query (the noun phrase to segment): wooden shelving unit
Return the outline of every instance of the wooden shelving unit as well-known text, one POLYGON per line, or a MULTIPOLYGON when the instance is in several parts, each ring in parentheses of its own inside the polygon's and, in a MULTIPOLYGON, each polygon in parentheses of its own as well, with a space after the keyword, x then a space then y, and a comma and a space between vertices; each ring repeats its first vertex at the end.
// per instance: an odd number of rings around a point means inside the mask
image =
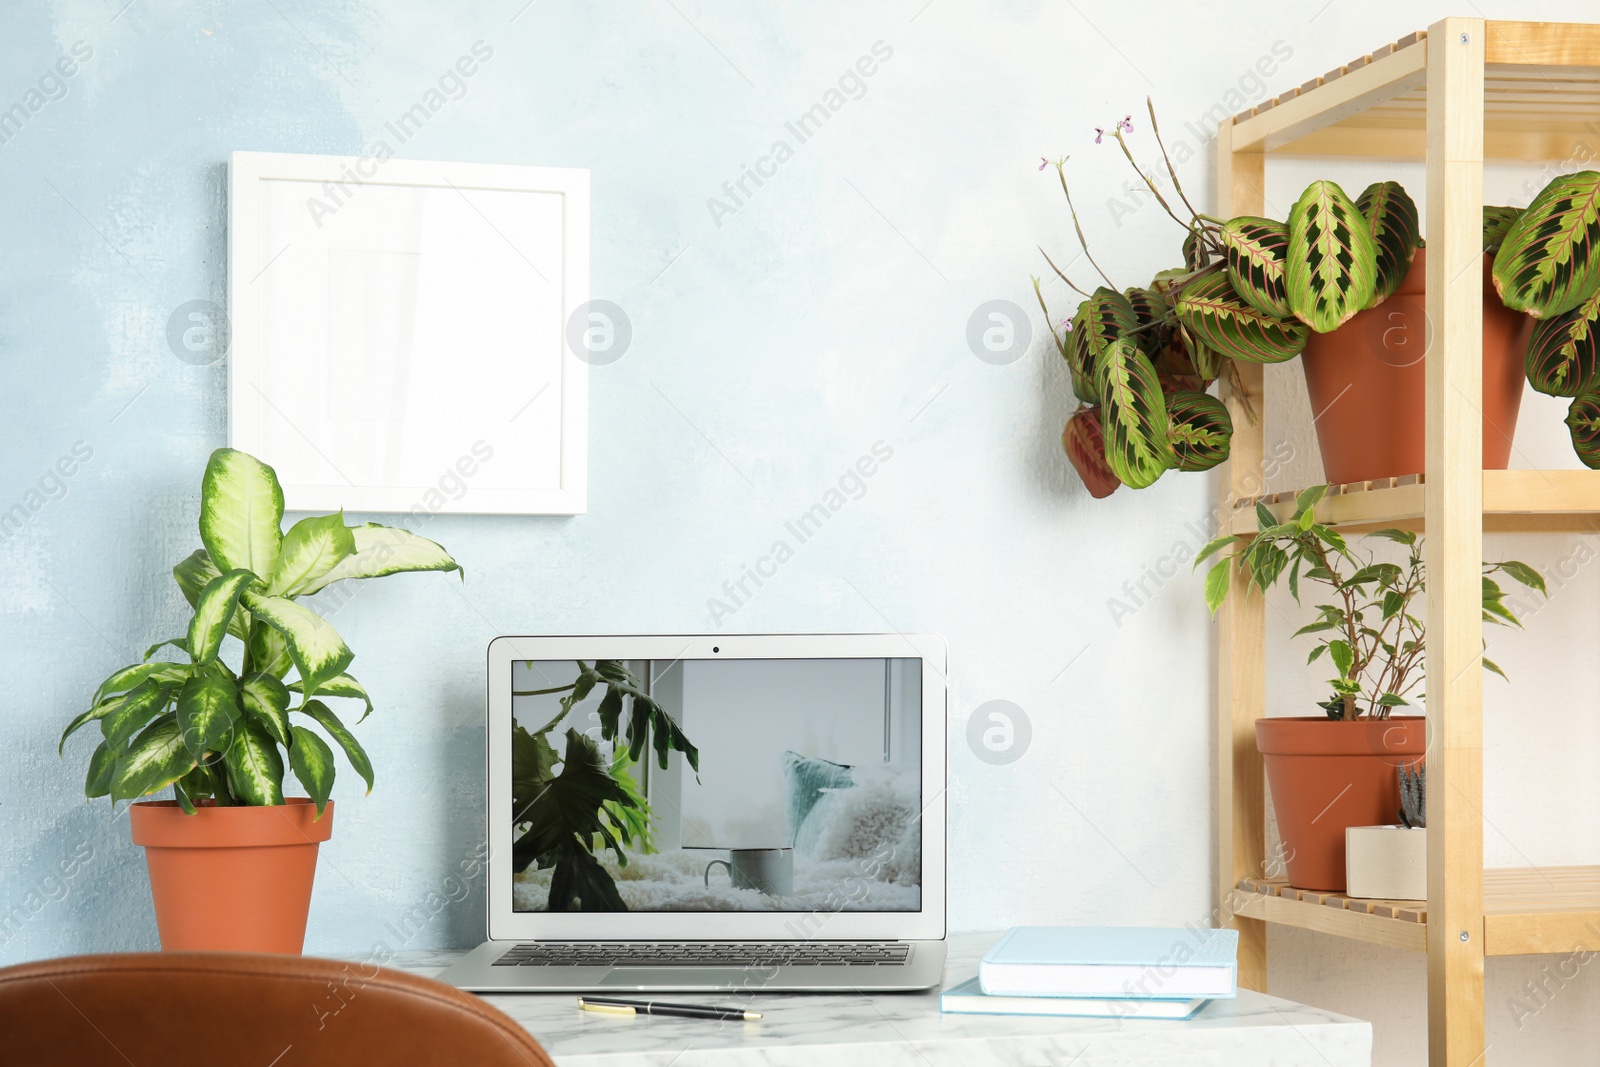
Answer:
MULTIPOLYGON (((1366 901, 1302 891, 1262 878, 1267 869, 1263 773, 1253 725, 1265 712, 1266 615, 1264 601, 1237 585, 1219 613, 1218 892, 1222 907, 1240 930, 1240 981, 1250 988, 1267 989, 1266 924, 1275 923, 1428 954, 1429 1062, 1434 1067, 1474 1067, 1485 1062, 1484 957, 1600 948, 1600 867, 1484 871, 1482 836, 1482 697, 1480 587, 1483 531, 1600 529, 1600 471, 1482 471, 1481 466, 1481 214, 1484 159, 1565 162, 1579 145, 1600 143, 1600 26, 1450 17, 1223 123, 1218 132, 1218 215, 1265 214, 1264 175, 1268 155, 1423 159, 1426 164, 1427 313, 1435 328, 1427 362, 1427 469, 1412 477, 1340 487, 1317 507, 1321 519, 1355 532, 1393 525, 1425 530, 1428 572, 1429 866, 1427 902, 1366 901)), ((1245 413, 1265 411, 1261 367, 1242 366, 1239 383, 1222 387, 1236 430, 1220 489, 1224 528, 1243 535, 1255 531, 1257 499, 1279 515, 1292 508, 1293 493, 1262 497, 1263 426, 1245 413)))

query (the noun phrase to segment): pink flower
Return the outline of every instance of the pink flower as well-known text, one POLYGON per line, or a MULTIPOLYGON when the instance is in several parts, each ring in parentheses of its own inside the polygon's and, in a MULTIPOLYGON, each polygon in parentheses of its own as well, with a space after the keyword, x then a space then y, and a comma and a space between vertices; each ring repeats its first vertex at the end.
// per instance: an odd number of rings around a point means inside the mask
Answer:
POLYGON ((1041 162, 1037 170, 1043 171, 1048 165, 1048 161, 1045 157, 1041 157, 1041 162))
POLYGON ((1131 134, 1133 131, 1130 114, 1118 123, 1118 128, 1127 133, 1131 134))
POLYGON ((1095 128, 1096 138, 1095 136, 1094 143, 1098 144, 1102 143, 1102 140, 1104 132, 1101 128, 1095 128))

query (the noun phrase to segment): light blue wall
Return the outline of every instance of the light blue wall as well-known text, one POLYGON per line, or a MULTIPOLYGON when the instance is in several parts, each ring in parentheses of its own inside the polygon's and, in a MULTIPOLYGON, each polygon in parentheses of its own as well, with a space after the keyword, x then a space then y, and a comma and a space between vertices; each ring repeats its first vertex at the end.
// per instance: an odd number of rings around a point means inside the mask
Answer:
POLYGON ((964 333, 979 304, 1005 298, 1031 310, 1036 241, 1071 260, 1069 223, 1039 157, 1071 153, 1101 264, 1126 286, 1170 264, 1174 228, 1148 205, 1121 219, 1123 171, 1090 133, 1157 96, 1195 157, 1182 168, 1195 198, 1210 201, 1207 111, 1226 112, 1239 92, 1280 91, 1429 20, 1382 4, 1242 4, 1225 34, 1194 4, 1155 18, 1148 5, 985 0, 740 4, 684 0, 606 4, 305 0, 197 4, 109 1, 7 4, 0 18, 0 108, 9 107, 81 40, 93 57, 0 148, 0 510, 40 503, 0 550, 0 961, 156 944, 143 861, 119 813, 80 798, 87 737, 57 760, 54 739, 102 677, 181 625, 186 613, 167 569, 194 548, 199 471, 225 436, 226 370, 179 360, 164 338, 169 315, 185 301, 224 299, 226 156, 237 149, 357 154, 480 39, 494 57, 401 153, 409 157, 585 167, 593 171, 593 293, 627 309, 635 342, 621 361, 593 372, 590 512, 575 518, 436 517, 423 528, 466 565, 467 581, 412 575, 370 587, 335 614, 379 707, 361 731, 379 772, 371 797, 341 779, 336 837, 324 848, 307 949, 365 953, 416 907, 436 913, 406 947, 471 943, 483 933, 481 891, 450 880, 482 834, 482 650, 498 632, 699 631, 714 625, 709 602, 879 440, 894 457, 724 625, 728 630, 938 630, 951 642, 951 925, 963 930, 1031 921, 1176 922, 1205 919, 1211 884, 1209 633, 1195 584, 1173 561, 1200 544, 1212 486, 1204 476, 1171 476, 1149 491, 1089 502, 1056 443, 1072 403, 1057 361, 1037 335, 1026 358, 1000 367, 975 359, 964 333), (881 40, 893 57, 737 211, 717 218, 707 204, 881 40), (1032 720, 1031 749, 1008 767, 980 762, 965 741, 969 713, 990 699, 1014 700, 1032 720), (27 495, 80 440, 93 456, 48 497, 27 495), (1276 41, 1292 56, 1260 88, 1247 79, 1276 41), (1108 602, 1142 580, 1144 606, 1118 618, 1108 602))

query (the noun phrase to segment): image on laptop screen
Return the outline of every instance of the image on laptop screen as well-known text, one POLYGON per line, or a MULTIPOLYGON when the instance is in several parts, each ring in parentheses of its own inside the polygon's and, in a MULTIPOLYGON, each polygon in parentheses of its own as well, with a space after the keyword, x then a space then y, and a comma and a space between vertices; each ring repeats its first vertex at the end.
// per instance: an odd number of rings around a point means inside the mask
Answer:
POLYGON ((519 660, 512 666, 513 903, 522 912, 920 911, 921 904, 921 660, 916 658, 858 659, 519 660))

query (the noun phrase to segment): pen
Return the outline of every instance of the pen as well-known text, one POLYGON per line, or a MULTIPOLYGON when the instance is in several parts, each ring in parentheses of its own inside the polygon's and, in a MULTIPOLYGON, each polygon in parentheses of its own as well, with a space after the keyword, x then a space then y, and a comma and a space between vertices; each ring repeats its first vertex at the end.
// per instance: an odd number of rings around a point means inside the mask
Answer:
POLYGON ((578 997, 578 1004, 581 1010, 628 1015, 642 1014, 706 1019, 754 1021, 762 1018, 764 1013, 719 1006, 696 1005, 597 997, 578 997))

